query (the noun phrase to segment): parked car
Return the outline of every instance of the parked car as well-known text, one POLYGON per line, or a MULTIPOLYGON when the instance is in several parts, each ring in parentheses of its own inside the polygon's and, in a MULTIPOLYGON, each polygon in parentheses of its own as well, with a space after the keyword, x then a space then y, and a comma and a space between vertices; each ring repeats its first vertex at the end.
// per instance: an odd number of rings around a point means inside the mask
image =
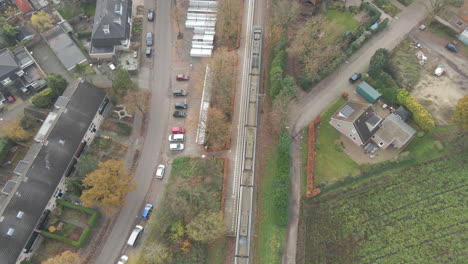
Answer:
POLYGON ((149 217, 153 209, 153 205, 151 204, 146 204, 146 205, 142 213, 142 217, 145 219, 149 219, 149 217))
POLYGON ((128 260, 128 256, 124 255, 122 255, 119 260, 117 264, 123 264, 127 262, 128 260))
POLYGON ((127 245, 130 246, 135 247, 137 244, 138 240, 141 235, 141 234, 143 231, 144 227, 140 225, 136 225, 131 234, 127 242, 127 245))
POLYGON ((357 72, 353 74, 349 79, 350 82, 353 83, 359 80, 361 77, 362 76, 361 73, 357 72))
POLYGON ((157 168, 155 175, 156 178, 162 179, 164 177, 165 169, 165 165, 159 165, 157 168))
POLYGON ((184 150, 184 144, 178 143, 180 144, 170 144, 170 150, 175 150, 177 151, 184 150))
POLYGON ((456 53, 458 52, 458 48, 456 44, 450 43, 446 45, 446 49, 452 52, 456 53))
POLYGON ((10 103, 11 103, 11 104, 15 102, 16 100, 13 96, 9 96, 5 99, 10 103))
POLYGON ((187 94, 188 94, 186 90, 178 90, 174 91, 173 95, 176 96, 187 96, 187 94))
POLYGON ((148 9, 147 17, 148 21, 153 21, 154 19, 155 14, 154 9, 148 9))
POLYGON ((146 54, 147 57, 151 57, 152 52, 152 48, 151 47, 147 47, 146 50, 145 54, 146 54))
POLYGON ((186 116, 186 112, 182 111, 174 111, 173 116, 177 118, 185 118, 186 116))
POLYGON ((190 76, 189 75, 179 74, 176 76, 176 80, 179 81, 188 81, 190 76))
POLYGON ((153 36, 152 32, 147 32, 146 39, 146 45, 148 46, 152 46, 153 44, 153 36))
POLYGON ((173 134, 169 136, 168 139, 171 142, 180 142, 184 141, 185 137, 184 138, 184 134, 173 134))
POLYGON ((176 103, 175 105, 175 109, 187 109, 188 105, 189 104, 183 103, 176 103))
POLYGON ((185 130, 186 132, 185 128, 181 127, 172 127, 171 131, 173 135, 174 134, 185 134, 185 130))

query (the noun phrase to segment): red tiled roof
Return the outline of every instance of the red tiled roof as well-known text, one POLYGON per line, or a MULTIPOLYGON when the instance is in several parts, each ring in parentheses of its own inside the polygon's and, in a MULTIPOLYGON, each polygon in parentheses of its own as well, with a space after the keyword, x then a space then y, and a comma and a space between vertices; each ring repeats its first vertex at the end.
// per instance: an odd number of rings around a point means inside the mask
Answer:
POLYGON ((24 15, 25 14, 33 10, 33 9, 31 5, 28 1, 29 0, 14 0, 14 1, 16 5, 21 11, 24 15))

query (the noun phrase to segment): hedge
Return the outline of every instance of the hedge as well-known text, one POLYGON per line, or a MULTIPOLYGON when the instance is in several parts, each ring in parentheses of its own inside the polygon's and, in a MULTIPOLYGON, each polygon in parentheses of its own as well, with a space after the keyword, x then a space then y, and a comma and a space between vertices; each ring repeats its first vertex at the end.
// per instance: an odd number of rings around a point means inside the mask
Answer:
POLYGON ((57 98, 58 97, 54 91, 50 88, 47 88, 35 95, 30 99, 30 101, 33 105, 38 107, 43 108, 47 107, 53 104, 57 98))
POLYGON ((89 39, 91 37, 92 33, 93 32, 79 32, 78 31, 77 36, 79 39, 84 38, 89 39))
POLYGON ((91 229, 89 228, 85 228, 81 234, 80 238, 76 241, 70 239, 56 234, 51 233, 47 231, 42 231, 41 234, 46 237, 58 240, 70 245, 81 248, 85 246, 89 239, 91 234, 91 229))
POLYGON ((99 220, 101 214, 100 213, 100 212, 94 209, 81 206, 73 204, 61 199, 57 199, 59 200, 56 200, 57 204, 74 209, 78 210, 91 215, 88 221, 88 225, 92 227, 96 226, 96 225, 99 220))
POLYGON ((10 149, 14 146, 13 142, 7 139, 0 139, 0 163, 3 163, 4 160, 8 154, 10 149))
POLYGON ((403 89, 399 89, 397 93, 397 98, 400 103, 406 107, 409 111, 413 113, 413 119, 420 128, 425 131, 430 131, 435 127, 435 123, 430 113, 413 97, 409 93, 409 92, 403 89))

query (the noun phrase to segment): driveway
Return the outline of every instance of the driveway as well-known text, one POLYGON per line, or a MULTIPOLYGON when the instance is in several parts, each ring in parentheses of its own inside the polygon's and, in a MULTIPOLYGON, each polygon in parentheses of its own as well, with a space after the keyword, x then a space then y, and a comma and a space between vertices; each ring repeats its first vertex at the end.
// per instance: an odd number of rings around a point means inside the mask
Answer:
POLYGON ((422 0, 418 0, 398 14, 398 18, 395 18, 390 21, 388 28, 373 38, 348 60, 350 62, 341 66, 332 74, 314 87, 310 93, 298 97, 299 99, 294 102, 290 118, 291 135, 293 140, 291 147, 292 166, 291 171, 291 185, 289 207, 289 218, 287 236, 283 257, 283 263, 296 263, 297 237, 300 203, 300 183, 301 157, 296 153, 300 153, 300 142, 299 133, 304 128, 319 114, 323 112, 329 104, 330 104, 345 91, 349 91, 352 87, 348 82, 348 78, 356 71, 363 72, 367 71, 370 59, 377 49, 381 48, 392 49, 398 45, 410 31, 414 27, 420 23, 425 17, 427 10, 424 5, 422 0))

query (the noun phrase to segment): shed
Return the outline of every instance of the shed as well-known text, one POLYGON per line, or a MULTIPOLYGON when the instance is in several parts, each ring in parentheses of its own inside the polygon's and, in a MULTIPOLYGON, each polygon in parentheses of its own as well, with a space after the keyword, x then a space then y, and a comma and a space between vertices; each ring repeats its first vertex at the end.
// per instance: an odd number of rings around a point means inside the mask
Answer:
POLYGON ((468 28, 467 28, 459 35, 458 39, 466 45, 468 45, 468 28))
POLYGON ((360 83, 356 89, 356 92, 360 95, 367 101, 370 103, 374 104, 375 103, 380 99, 382 95, 376 90, 372 87, 366 82, 364 82, 364 81, 360 83))

